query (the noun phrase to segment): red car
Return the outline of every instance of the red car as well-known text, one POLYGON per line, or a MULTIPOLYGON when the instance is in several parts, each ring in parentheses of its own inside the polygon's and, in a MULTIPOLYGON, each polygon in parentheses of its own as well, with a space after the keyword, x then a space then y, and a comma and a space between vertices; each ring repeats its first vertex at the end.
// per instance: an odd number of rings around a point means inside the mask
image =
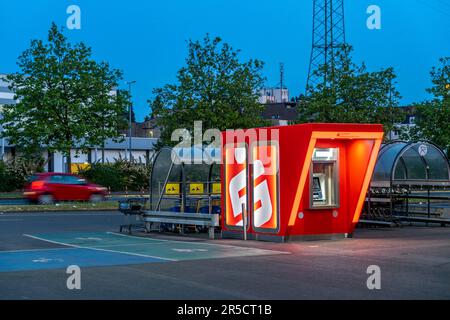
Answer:
POLYGON ((107 189, 101 186, 89 183, 84 179, 76 175, 63 173, 40 173, 34 175, 29 179, 29 183, 25 187, 24 196, 29 200, 43 204, 51 204, 57 201, 88 201, 95 202, 102 201, 106 193, 107 189))

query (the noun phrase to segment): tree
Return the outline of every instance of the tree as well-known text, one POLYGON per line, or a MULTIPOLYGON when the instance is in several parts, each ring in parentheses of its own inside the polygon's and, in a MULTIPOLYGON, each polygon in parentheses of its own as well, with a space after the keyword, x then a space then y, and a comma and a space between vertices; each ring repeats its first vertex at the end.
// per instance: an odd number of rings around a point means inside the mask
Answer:
POLYGON ((426 91, 434 96, 431 101, 427 101, 417 104, 417 111, 415 121, 415 126, 410 129, 409 136, 413 139, 424 139, 432 141, 437 144, 445 150, 450 157, 450 57, 440 58, 438 67, 433 67, 430 73, 433 86, 426 91))
POLYGON ((68 171, 71 169, 70 150, 74 148, 85 150, 93 146, 102 144, 105 139, 118 137, 121 129, 125 127, 124 115, 128 104, 128 93, 122 90, 115 95, 110 94, 118 87, 118 83, 122 78, 122 72, 111 68, 107 62, 98 63, 91 58, 92 50, 83 43, 71 44, 53 22, 48 34, 47 42, 40 40, 32 40, 29 48, 22 53, 18 60, 19 72, 7 76, 11 90, 15 92, 18 104, 4 106, 3 118, 0 122, 4 128, 3 136, 8 137, 11 142, 26 153, 32 153, 44 146, 51 152, 61 152, 68 158, 68 171))
POLYGON ((392 67, 375 72, 368 72, 365 65, 357 65, 350 60, 352 48, 344 45, 338 53, 338 62, 334 68, 328 65, 323 65, 315 71, 316 75, 323 77, 328 76, 329 84, 319 83, 315 86, 307 88, 307 95, 301 99, 298 105, 299 122, 321 122, 352 123, 383 123, 386 134, 394 128, 396 122, 403 120, 401 109, 397 108, 400 95, 395 86, 396 76, 392 67))
POLYGON ((171 136, 174 129, 185 128, 192 132, 195 121, 203 121, 203 128, 216 128, 220 130, 253 127, 267 124, 259 117, 264 107, 257 102, 257 92, 263 85, 264 79, 261 73, 264 64, 258 60, 251 60, 241 63, 238 57, 240 50, 234 50, 228 43, 223 43, 219 37, 212 39, 207 34, 202 42, 189 40, 188 45, 188 55, 186 59, 186 65, 179 70, 177 74, 178 84, 168 84, 163 87, 154 90, 154 99, 149 102, 152 111, 152 115, 163 129, 161 139, 161 145, 172 145, 171 136))

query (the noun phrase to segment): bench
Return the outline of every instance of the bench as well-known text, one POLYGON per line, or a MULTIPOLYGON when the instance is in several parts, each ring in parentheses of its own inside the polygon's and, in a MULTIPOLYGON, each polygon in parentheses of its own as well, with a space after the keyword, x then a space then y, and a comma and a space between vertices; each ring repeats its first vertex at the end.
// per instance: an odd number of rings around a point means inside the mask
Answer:
POLYGON ((188 213, 176 212, 152 211, 144 211, 141 216, 142 220, 146 223, 146 230, 149 231, 151 227, 148 227, 148 224, 157 223, 164 223, 180 225, 197 226, 204 227, 208 228, 209 239, 214 239, 215 233, 215 228, 220 226, 219 218, 219 214, 188 213))
POLYGON ((144 210, 148 200, 144 198, 127 198, 119 201, 119 211, 123 213, 125 216, 132 217, 136 217, 136 220, 140 220, 142 222, 138 224, 131 223, 120 226, 120 233, 124 228, 128 229, 129 234, 131 234, 133 228, 138 228, 143 229, 147 232, 150 232, 152 223, 164 223, 178 225, 195 226, 208 228, 209 237, 214 240, 215 228, 220 226, 219 214, 192 213, 160 211, 150 211, 144 210))

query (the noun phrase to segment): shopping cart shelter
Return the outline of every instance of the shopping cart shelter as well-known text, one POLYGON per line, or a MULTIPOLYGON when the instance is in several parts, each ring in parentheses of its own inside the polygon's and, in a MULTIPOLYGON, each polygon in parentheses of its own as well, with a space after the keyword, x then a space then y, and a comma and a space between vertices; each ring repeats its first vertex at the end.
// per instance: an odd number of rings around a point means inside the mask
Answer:
POLYGON ((450 163, 444 151, 439 146, 428 141, 419 141, 413 142, 395 141, 386 144, 381 147, 368 194, 367 205, 363 214, 364 220, 372 223, 376 221, 397 224, 401 222, 414 222, 437 223, 448 226, 450 214, 450 163))
POLYGON ((222 233, 224 237, 247 237, 259 240, 285 241, 289 238, 296 237, 351 235, 359 219, 383 137, 383 129, 381 125, 357 124, 303 124, 297 125, 223 132, 222 147, 222 233))

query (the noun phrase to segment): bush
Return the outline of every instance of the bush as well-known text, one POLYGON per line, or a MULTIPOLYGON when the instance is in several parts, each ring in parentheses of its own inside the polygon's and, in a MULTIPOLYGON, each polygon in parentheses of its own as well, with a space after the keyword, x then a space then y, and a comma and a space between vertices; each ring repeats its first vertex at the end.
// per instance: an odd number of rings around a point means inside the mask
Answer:
POLYGON ((8 162, 0 161, 0 192, 9 192, 22 189, 28 178, 28 177, 37 172, 43 172, 44 160, 40 158, 32 159, 18 157, 8 162))
POLYGON ((151 170, 151 166, 136 162, 132 162, 119 159, 114 163, 94 163, 88 168, 80 171, 79 174, 90 181, 108 188, 112 191, 143 191, 149 189, 149 179, 151 170))
POLYGON ((14 177, 9 171, 6 164, 2 161, 0 163, 0 192, 10 192, 16 190, 16 184, 13 180, 14 177))

